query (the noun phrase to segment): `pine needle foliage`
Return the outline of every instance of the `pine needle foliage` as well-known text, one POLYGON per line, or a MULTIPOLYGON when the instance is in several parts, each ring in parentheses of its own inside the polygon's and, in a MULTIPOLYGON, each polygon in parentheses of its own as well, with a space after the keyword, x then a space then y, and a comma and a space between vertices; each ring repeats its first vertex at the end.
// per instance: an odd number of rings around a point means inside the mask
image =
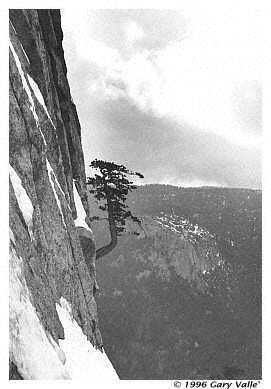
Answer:
MULTIPOLYGON (((136 176, 140 178, 145 178, 141 173, 129 169, 122 165, 111 162, 96 159, 91 162, 90 167, 96 170, 96 172, 93 177, 87 177, 87 183, 89 190, 100 203, 99 209, 108 213, 108 220, 111 238, 111 242, 107 245, 97 250, 96 255, 96 260, 107 254, 117 246, 117 238, 125 232, 125 221, 129 218, 140 225, 140 220, 131 213, 126 203, 127 196, 129 192, 134 190, 138 187, 131 181, 129 176, 136 176)), ((99 219, 99 217, 95 217, 93 219, 99 219)))

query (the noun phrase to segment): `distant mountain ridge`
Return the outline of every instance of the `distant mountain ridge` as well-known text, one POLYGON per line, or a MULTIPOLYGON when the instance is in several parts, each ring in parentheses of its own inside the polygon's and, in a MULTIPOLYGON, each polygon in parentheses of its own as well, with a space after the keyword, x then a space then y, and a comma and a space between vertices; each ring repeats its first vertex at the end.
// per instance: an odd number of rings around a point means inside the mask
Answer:
POLYGON ((138 190, 132 193, 129 199, 129 203, 133 211, 139 214, 150 215, 156 216, 158 212, 170 213, 187 218, 191 222, 202 226, 217 237, 218 244, 223 257, 232 262, 235 258, 240 261, 242 256, 249 254, 251 260, 261 252, 261 200, 262 194, 261 190, 248 189, 207 187, 191 188, 180 188, 168 185, 163 185, 153 184, 139 187, 138 190), (239 252, 236 252, 235 247, 231 243, 233 235, 239 252))

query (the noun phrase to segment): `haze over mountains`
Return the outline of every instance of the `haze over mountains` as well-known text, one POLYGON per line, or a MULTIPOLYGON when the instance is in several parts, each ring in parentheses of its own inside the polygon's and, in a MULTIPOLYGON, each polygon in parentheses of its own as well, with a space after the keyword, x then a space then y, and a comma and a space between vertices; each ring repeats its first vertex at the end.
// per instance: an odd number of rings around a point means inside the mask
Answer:
MULTIPOLYGON (((261 191, 256 190, 206 187, 198 188, 180 188, 162 185, 148 185, 140 187, 130 195, 129 203, 134 213, 141 216, 142 226, 127 225, 128 234, 122 237, 116 249, 97 263, 97 274, 100 290, 97 299, 101 327, 106 350, 121 379, 224 378, 261 378, 261 191)), ((103 243, 106 238, 106 225, 98 223, 93 227, 98 245, 103 243)))

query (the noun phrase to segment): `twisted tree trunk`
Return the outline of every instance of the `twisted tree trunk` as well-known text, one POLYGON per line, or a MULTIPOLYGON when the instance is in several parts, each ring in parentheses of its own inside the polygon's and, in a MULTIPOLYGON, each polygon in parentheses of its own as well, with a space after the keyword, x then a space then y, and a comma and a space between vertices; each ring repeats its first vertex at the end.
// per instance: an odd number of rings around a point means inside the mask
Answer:
POLYGON ((118 242, 116 224, 113 215, 112 205, 110 196, 109 196, 107 192, 106 197, 107 201, 108 219, 111 240, 109 244, 100 248, 96 251, 96 260, 106 255, 113 250, 116 246, 118 242))

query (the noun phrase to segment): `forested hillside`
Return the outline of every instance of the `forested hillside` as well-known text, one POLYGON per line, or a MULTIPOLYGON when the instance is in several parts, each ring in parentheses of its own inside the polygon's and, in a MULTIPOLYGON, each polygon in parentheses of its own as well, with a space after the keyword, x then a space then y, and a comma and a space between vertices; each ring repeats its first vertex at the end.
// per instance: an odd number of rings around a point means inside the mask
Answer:
MULTIPOLYGON (((101 324, 106 349, 114 366, 122 379, 217 378, 260 378, 261 374, 261 215, 261 191, 224 188, 181 188, 159 185, 149 185, 140 187, 130 195, 129 203, 134 213, 141 216, 142 226, 127 225, 127 235, 122 238, 118 247, 97 263, 98 281, 101 289, 98 298, 101 324), (137 230, 138 236, 132 235, 137 230)), ((101 244, 105 238, 106 224, 100 222, 94 227, 97 243, 101 244)))

